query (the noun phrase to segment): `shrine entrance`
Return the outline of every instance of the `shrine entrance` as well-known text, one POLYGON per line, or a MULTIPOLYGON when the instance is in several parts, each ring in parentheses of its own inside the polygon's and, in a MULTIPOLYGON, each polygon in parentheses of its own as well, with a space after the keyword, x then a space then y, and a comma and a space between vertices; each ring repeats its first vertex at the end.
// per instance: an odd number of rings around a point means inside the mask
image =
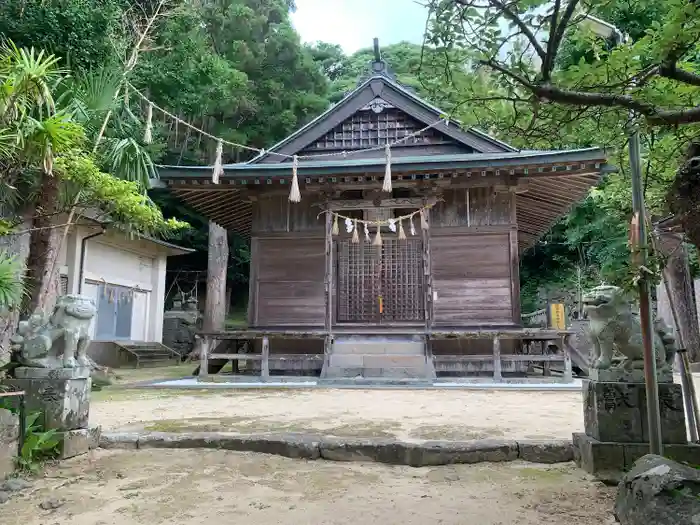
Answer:
POLYGON ((336 244, 337 306, 336 319, 338 323, 386 324, 391 323, 423 323, 425 320, 423 252, 422 239, 399 240, 395 237, 384 236, 380 247, 367 242, 353 243, 349 240, 339 239, 336 244))

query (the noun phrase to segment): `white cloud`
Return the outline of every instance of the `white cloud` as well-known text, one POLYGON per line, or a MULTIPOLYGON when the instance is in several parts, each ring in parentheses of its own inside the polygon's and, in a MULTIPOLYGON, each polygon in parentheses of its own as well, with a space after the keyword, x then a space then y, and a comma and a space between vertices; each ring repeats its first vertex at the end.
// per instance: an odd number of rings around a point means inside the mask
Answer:
POLYGON ((322 41, 341 45, 345 53, 352 53, 363 48, 370 47, 374 37, 378 37, 382 46, 393 44, 404 40, 416 43, 422 43, 425 24, 428 12, 426 8, 412 0, 296 0, 297 10, 292 16, 292 21, 304 42, 322 41))

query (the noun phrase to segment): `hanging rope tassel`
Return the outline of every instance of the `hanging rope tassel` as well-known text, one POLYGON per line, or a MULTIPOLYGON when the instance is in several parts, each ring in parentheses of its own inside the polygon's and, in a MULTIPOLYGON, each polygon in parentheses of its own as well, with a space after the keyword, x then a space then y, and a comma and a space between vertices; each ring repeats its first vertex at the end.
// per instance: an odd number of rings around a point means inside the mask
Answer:
POLYGON ((220 177, 224 172, 222 163, 223 147, 223 143, 220 139, 217 144, 216 157, 213 169, 212 180, 213 184, 218 184, 220 177))
POLYGON ((292 180, 289 197, 289 202, 297 203, 301 201, 301 197, 298 179, 298 158, 295 154, 293 157, 292 170, 292 180))
POLYGON ((334 219, 332 227, 332 235, 335 236, 339 236, 339 232, 338 215, 334 214, 334 219))
POLYGON ((153 116, 153 105, 149 103, 148 105, 147 112, 146 122, 143 140, 144 144, 152 144, 153 116))
POLYGON ((385 192, 390 193, 392 192, 392 188, 391 157, 391 150, 388 142, 385 146, 385 154, 386 162, 385 173, 382 190, 385 192))
POLYGON ((359 242, 359 237, 357 220, 355 220, 354 223, 353 233, 351 242, 354 244, 358 244, 359 242))
POLYGON ((381 226, 379 223, 377 226, 377 232, 375 238, 373 242, 373 245, 377 246, 381 246, 382 244, 381 231, 381 226))
POLYGON ((404 229, 403 225, 402 220, 399 220, 398 233, 398 239, 401 240, 406 240, 407 238, 404 229))
POLYGON ((420 211, 421 227, 424 230, 428 230, 427 214, 427 210, 423 209, 420 211))

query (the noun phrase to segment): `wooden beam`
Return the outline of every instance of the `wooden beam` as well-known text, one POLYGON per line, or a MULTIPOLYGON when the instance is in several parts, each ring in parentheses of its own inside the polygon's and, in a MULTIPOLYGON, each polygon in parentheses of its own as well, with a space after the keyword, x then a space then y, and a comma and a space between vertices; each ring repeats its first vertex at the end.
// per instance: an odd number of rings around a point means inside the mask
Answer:
MULTIPOLYGON (((423 279, 424 283, 424 311, 426 330, 429 331, 432 327, 433 313, 434 309, 433 307, 434 299, 433 295, 431 257, 430 230, 421 228, 422 242, 422 247, 423 269, 424 275, 423 279)), ((426 210, 429 227, 431 223, 430 218, 430 210, 426 210)))
POLYGON ((426 205, 435 205, 438 201, 438 197, 431 197, 427 199, 421 198, 409 198, 383 199, 378 203, 370 199, 342 200, 336 200, 316 205, 333 211, 346 210, 362 210, 372 208, 419 208, 426 205))
POLYGON ((560 348, 563 353, 564 357, 564 378, 567 383, 573 382, 572 359, 569 350, 568 340, 568 336, 561 337, 561 343, 560 348))
POLYGON ((263 337, 262 344, 262 352, 261 375, 263 380, 269 379, 269 337, 263 337))
POLYGON ((514 230, 509 233, 510 255, 510 262, 511 302, 513 318, 513 322, 517 324, 521 324, 520 291, 519 261, 518 237, 517 232, 514 230))
POLYGON ((326 215, 325 241, 326 249, 325 248, 326 263, 324 280, 325 290, 325 303, 326 308, 325 315, 325 328, 328 334, 328 337, 332 337, 333 303, 332 299, 333 293, 333 244, 332 227, 333 217, 331 213, 327 212, 326 215))
POLYGON ((502 382, 501 352, 501 344, 500 339, 497 335, 493 339, 493 374, 494 382, 502 382))
POLYGON ((203 336, 200 340, 200 347, 199 360, 200 362, 198 378, 203 379, 208 376, 208 360, 210 349, 211 344, 211 340, 208 336, 203 336))

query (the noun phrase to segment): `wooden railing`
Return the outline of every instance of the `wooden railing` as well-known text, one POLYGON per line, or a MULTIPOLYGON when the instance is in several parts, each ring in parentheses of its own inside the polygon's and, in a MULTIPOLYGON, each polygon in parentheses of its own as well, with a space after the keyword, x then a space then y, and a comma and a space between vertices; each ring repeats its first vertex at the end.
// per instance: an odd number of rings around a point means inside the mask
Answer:
POLYGON ((547 313, 546 309, 542 309, 533 312, 521 315, 522 322, 524 326, 533 327, 547 327, 548 322, 547 313))

